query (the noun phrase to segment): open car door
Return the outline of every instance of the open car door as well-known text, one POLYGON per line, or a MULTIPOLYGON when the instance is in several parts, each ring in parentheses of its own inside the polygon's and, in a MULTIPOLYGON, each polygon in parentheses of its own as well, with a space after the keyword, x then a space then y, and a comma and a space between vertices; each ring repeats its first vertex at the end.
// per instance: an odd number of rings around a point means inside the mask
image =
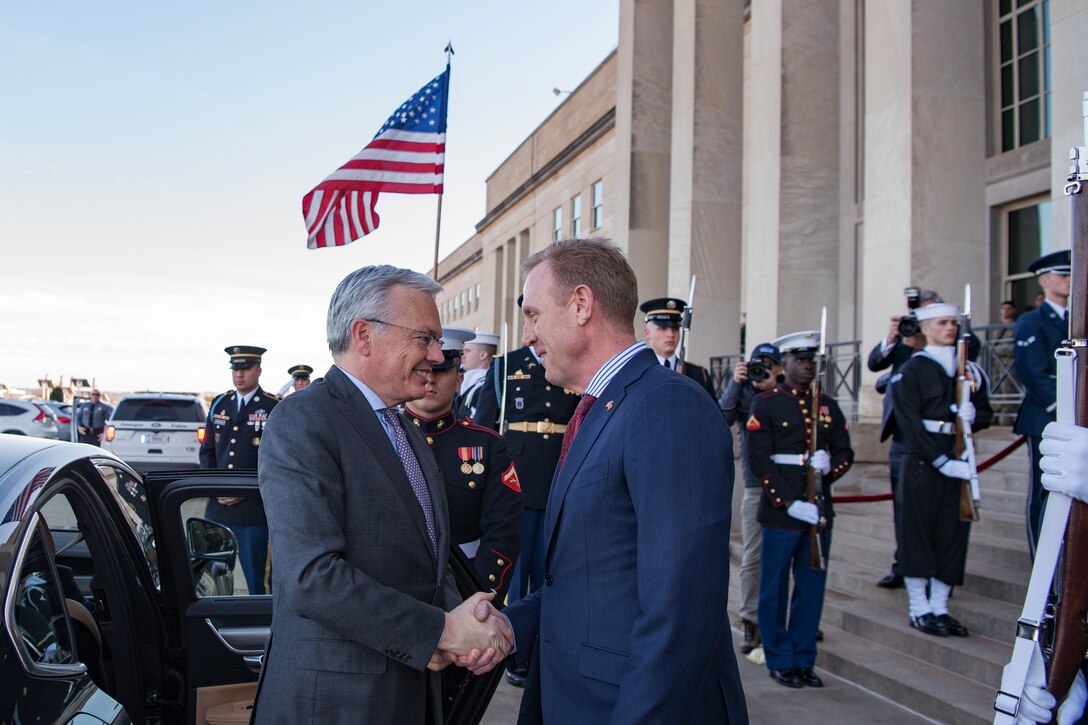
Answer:
MULTIPOLYGON (((163 592, 173 637, 170 648, 176 671, 184 673, 187 721, 191 725, 223 725, 248 722, 272 620, 272 595, 264 594, 270 582, 271 561, 266 542, 252 532, 253 510, 261 504, 255 471, 199 470, 147 473, 145 480, 159 543, 159 561, 163 592), (254 567, 253 561, 265 561, 265 567, 254 567), (246 571, 241 560, 252 562, 246 571)), ((501 666, 479 678, 463 669, 450 666, 443 673, 443 711, 448 725, 478 725, 503 675, 501 666)), ((456 546, 451 549, 451 569, 462 597, 485 589, 469 559, 456 546)))

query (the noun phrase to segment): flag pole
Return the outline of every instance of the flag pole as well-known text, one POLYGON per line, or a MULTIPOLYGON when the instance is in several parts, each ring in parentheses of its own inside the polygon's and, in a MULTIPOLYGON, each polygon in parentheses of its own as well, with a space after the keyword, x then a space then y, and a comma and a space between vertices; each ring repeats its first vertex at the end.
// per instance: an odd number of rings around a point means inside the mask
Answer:
MULTIPOLYGON (((433 262, 433 279, 438 282, 439 274, 439 253, 442 204, 444 193, 438 194, 436 219, 436 226, 433 262)), ((447 56, 447 83, 448 85, 450 64, 451 58, 454 53, 452 46, 452 41, 449 41, 445 49, 447 56)), ((443 95, 443 102, 448 104, 448 92, 443 95)), ((443 190, 444 188, 444 169, 443 171, 443 190)))

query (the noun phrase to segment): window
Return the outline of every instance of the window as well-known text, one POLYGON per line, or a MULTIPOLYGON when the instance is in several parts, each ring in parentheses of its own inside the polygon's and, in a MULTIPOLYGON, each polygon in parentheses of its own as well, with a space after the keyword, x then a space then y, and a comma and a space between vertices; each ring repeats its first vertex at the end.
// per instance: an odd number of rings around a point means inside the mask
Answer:
POLYGON ((265 595, 271 583, 271 567, 267 535, 260 525, 252 525, 252 521, 263 520, 263 503, 258 496, 243 497, 230 495, 226 497, 205 497, 191 498, 183 502, 179 511, 185 532, 194 589, 197 597, 265 595))
POLYGON ((603 182, 599 180, 592 185, 592 229, 599 229, 603 224, 603 182))
POLYGON ((1004 298, 1013 300, 1018 310, 1026 311, 1035 308, 1036 296, 1040 290, 1033 274, 1027 271, 1027 265, 1040 256, 1053 251, 1052 201, 1036 199, 1027 203, 1009 207, 1004 213, 1005 248, 1003 276, 1004 280, 1004 298))
POLYGON ((480 297, 480 285, 478 282, 475 287, 475 291, 476 295, 475 297, 476 301, 476 308, 478 308, 480 297))
POLYGON ((54 551, 43 536, 43 528, 39 521, 30 533, 23 555, 22 566, 17 575, 18 583, 14 590, 13 622, 24 652, 32 664, 47 665, 69 664, 73 661, 71 632, 63 602, 62 589, 53 561, 54 551))
POLYGON ((95 465, 106 483, 118 509, 123 513, 126 522, 131 530, 138 549, 142 552, 146 560, 156 589, 160 587, 155 540, 150 520, 150 511, 144 487, 141 481, 122 469, 106 464, 95 465))
POLYGON ((581 197, 580 195, 573 198, 571 204, 572 214, 571 225, 572 236, 575 238, 581 238, 581 197))
POLYGON ((553 241, 558 241, 562 239, 563 231, 563 215, 561 207, 557 207, 553 212, 553 241))
POLYGON ((119 403, 113 418, 120 421, 181 422, 193 422, 204 423, 207 419, 207 415, 201 404, 197 400, 167 399, 127 398, 119 403))
POLYGON ((996 47, 999 61, 996 95, 998 106, 998 122, 1000 151, 1004 152, 1050 136, 1050 37, 1049 0, 1000 0, 996 5, 998 14, 996 47))

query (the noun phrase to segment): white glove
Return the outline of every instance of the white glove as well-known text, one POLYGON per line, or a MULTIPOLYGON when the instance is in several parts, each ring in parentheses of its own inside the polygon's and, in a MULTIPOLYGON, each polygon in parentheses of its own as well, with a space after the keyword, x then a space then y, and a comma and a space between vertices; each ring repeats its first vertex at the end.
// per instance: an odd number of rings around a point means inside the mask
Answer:
POLYGON ((970 467, 968 463, 964 461, 956 459, 950 459, 938 469, 941 474, 947 477, 954 479, 968 480, 970 477, 970 467))
POLYGON ((830 457, 828 451, 820 449, 814 452, 811 456, 809 462, 813 469, 820 471, 820 473, 826 475, 830 470, 830 457))
POLYGON ((957 413, 958 417, 968 425, 973 425, 976 418, 976 409, 973 403, 968 401, 958 407, 957 413))
POLYGON ((1056 703, 1055 698, 1041 686, 1026 684, 1018 707, 1016 725, 1035 725, 1035 723, 1049 723, 1051 719, 1051 711, 1056 703))
POLYGON ((1044 430, 1040 450, 1042 454, 1040 465, 1042 472, 1042 484, 1047 490, 1065 494, 1083 501, 1088 501, 1088 428, 1062 423, 1050 422, 1044 430))
MULTIPOLYGON (((1051 719, 1051 712, 1056 703, 1055 698, 1040 685, 1026 684, 1019 706, 1016 725, 1033 725, 1037 723, 1049 723, 1051 719)), ((1057 725, 1073 725, 1083 716, 1088 696, 1088 686, 1083 673, 1079 671, 1069 691, 1057 713, 1057 725)))
POLYGON ((814 525, 819 522, 819 511, 817 506, 813 503, 801 500, 796 500, 789 505, 787 509, 788 515, 807 524, 814 525))

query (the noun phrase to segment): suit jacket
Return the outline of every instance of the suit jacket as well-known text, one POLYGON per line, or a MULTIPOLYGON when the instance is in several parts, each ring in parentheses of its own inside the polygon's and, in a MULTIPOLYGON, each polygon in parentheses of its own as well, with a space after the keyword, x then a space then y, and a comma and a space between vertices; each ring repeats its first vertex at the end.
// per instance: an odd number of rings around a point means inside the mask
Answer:
POLYGON ((441 474, 419 430, 402 419, 404 429, 426 479, 436 518, 437 561, 427 534, 424 515, 395 449, 365 397, 337 367, 331 368, 324 379, 283 400, 268 419, 259 466, 259 484, 268 519, 272 557, 273 618, 271 639, 254 710, 254 723, 437 723, 442 720, 438 676, 425 668, 444 630, 444 609, 454 604, 452 577, 447 577, 450 542, 446 499, 441 474))
POLYGON ((1021 435, 1040 436, 1047 423, 1055 420, 1056 390, 1056 363, 1054 352, 1068 335, 1068 323, 1045 301, 1041 306, 1020 316, 1016 322, 1014 357, 1016 371, 1025 389, 1025 396, 1014 427, 1014 432, 1021 435))
POLYGON ((505 609, 514 626, 521 661, 531 653, 532 664, 524 698, 521 723, 747 723, 747 711, 733 650, 727 611, 729 567, 723 552, 728 541, 734 471, 730 433, 713 401, 698 384, 659 365, 648 349, 634 356, 613 378, 585 418, 554 481, 545 517, 546 573, 544 587, 505 609))
POLYGON ((882 340, 870 352, 867 363, 869 369, 874 372, 879 372, 891 368, 882 378, 884 387, 880 388, 880 381, 878 381, 878 392, 883 392, 883 408, 880 439, 882 442, 891 436, 896 441, 902 441, 903 437, 896 425, 893 410, 893 398, 891 390, 892 381, 905 363, 910 359, 914 352, 913 348, 899 341, 884 349, 882 340))

